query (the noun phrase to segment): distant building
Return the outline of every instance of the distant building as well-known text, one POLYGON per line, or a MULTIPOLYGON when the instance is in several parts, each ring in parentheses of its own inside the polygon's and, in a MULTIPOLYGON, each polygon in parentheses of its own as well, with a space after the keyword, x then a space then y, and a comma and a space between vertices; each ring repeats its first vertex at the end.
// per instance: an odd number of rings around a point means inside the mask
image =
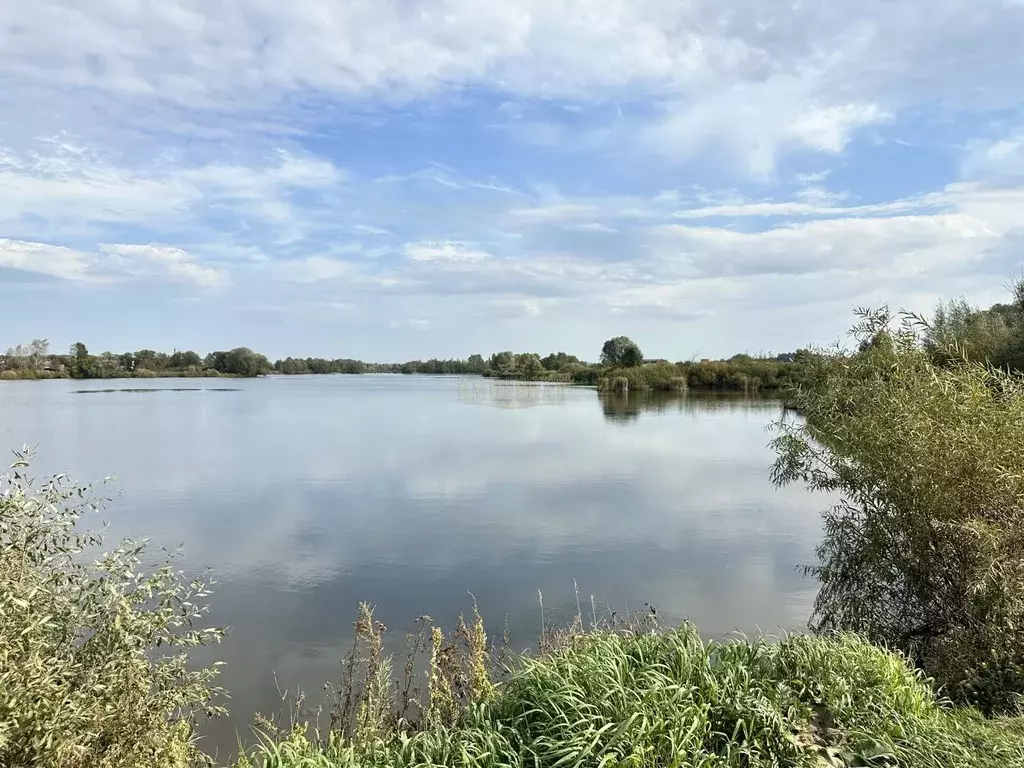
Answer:
POLYGON ((645 365, 658 364, 662 364, 669 363, 669 361, 665 359, 657 358, 659 359, 645 359, 641 362, 645 365))

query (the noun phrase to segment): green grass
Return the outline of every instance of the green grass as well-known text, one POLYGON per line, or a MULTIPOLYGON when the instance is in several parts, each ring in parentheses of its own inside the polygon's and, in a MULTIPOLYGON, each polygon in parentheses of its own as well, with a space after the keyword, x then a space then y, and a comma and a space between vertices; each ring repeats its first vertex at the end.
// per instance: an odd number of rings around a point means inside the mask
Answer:
POLYGON ((484 702, 469 706, 455 725, 409 735, 398 732, 361 744, 330 735, 316 744, 301 727, 280 741, 266 741, 244 765, 268 768, 330 768, 354 766, 461 766, 533 768, 673 766, 699 768, 774 766, 881 766, 919 768, 1024 766, 1024 720, 987 720, 973 710, 952 708, 937 698, 931 687, 899 657, 847 635, 829 639, 797 636, 779 642, 736 640, 721 644, 703 642, 691 624, 677 630, 655 634, 593 633, 576 638, 569 647, 544 658, 524 658, 497 693, 484 702))

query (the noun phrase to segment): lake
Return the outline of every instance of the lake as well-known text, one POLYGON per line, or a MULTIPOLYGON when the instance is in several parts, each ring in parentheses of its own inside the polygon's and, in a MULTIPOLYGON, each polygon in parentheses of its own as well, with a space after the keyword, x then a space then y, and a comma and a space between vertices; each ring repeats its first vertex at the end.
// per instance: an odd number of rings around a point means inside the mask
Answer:
POLYGON ((779 403, 735 396, 603 397, 592 389, 512 384, 452 377, 365 375, 232 379, 0 382, 0 446, 36 445, 35 475, 66 470, 78 482, 117 476, 107 489, 114 497, 97 519, 109 521, 111 536, 149 537, 155 547, 182 548, 179 562, 188 572, 211 568, 216 582, 211 620, 231 628, 226 641, 209 656, 228 662, 221 681, 231 692, 232 719, 212 724, 206 748, 231 752, 254 710, 279 711, 282 690, 304 689, 313 703, 321 701, 324 682, 336 679, 359 601, 370 601, 396 637, 425 612, 447 628, 476 601, 494 634, 507 616, 515 648, 530 647, 540 627, 539 589, 548 619, 575 614, 574 583, 606 613, 654 605, 664 623, 692 618, 709 638, 735 631, 803 629, 816 589, 796 568, 813 560, 824 502, 796 487, 778 490, 769 481, 768 426, 782 415, 779 403))

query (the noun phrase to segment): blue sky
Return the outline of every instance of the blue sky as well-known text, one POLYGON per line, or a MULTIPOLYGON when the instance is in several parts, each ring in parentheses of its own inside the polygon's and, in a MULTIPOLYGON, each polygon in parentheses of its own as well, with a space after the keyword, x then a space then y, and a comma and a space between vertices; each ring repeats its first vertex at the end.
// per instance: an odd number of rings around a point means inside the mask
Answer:
POLYGON ((306 0, 211 3, 200 0, 38 0, 3 5, 0 21, 0 347, 46 336, 58 348, 81 338, 93 349, 210 349, 249 345, 275 357, 288 354, 390 360, 512 349, 563 350, 594 359, 607 336, 629 334, 652 356, 682 359, 831 343, 851 324, 853 306, 882 303, 928 311, 939 298, 961 295, 982 306, 1004 297, 1024 258, 1024 3, 1020 0, 806 0, 306 0))

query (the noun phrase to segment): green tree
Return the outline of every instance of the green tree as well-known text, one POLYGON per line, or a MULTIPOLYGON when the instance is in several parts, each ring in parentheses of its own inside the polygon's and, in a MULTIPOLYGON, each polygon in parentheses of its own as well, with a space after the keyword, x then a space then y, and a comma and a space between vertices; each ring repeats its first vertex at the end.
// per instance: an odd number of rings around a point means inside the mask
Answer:
POLYGON ((70 354, 69 375, 73 378, 86 378, 90 376, 91 372, 91 357, 85 344, 81 342, 77 342, 71 345, 70 354))
POLYGON ((538 355, 533 353, 524 353, 515 355, 514 362, 514 370, 516 375, 527 380, 532 380, 538 378, 544 369, 538 355))
POLYGON ((296 375, 307 374, 310 372, 308 366, 304 360, 289 357, 276 363, 274 367, 281 373, 287 375, 296 375))
POLYGON ((160 371, 167 368, 169 359, 166 354, 152 350, 146 349, 135 352, 136 367, 154 371, 160 371))
POLYGON ((896 328, 887 312, 864 313, 854 333, 860 351, 809 355, 802 363, 803 385, 790 396, 806 421, 782 421, 774 445, 779 455, 772 472, 777 483, 804 481, 811 489, 836 495, 840 501, 824 514, 824 539, 818 550, 819 564, 808 570, 822 582, 811 625, 816 631, 852 630, 906 653, 953 696, 995 710, 1011 707, 1013 692, 1024 690, 1024 439, 1024 379, 968 359, 937 365, 919 343, 915 321, 907 316, 896 328))
POLYGON ((515 374, 515 363, 514 354, 510 351, 504 351, 498 353, 492 354, 488 362, 488 369, 493 375, 501 377, 507 377, 515 374))
POLYGON ((541 362, 545 370, 552 371, 558 371, 562 370, 564 366, 581 362, 578 358, 561 351, 556 353, 552 353, 543 358, 541 362))
POLYGON ((273 367, 264 355, 253 352, 250 348, 242 347, 227 351, 218 351, 209 354, 205 361, 206 366, 224 374, 246 377, 255 377, 264 375, 272 371, 273 367))
POLYGON ((601 355, 601 362, 606 365, 620 367, 634 367, 640 365, 643 360, 643 355, 638 345, 626 336, 619 336, 608 340, 603 344, 601 355))
POLYGON ((202 365, 202 359, 195 351, 176 351, 169 357, 168 366, 175 370, 183 370, 194 367, 198 367, 202 365))
POLYGON ((487 365, 483 358, 480 354, 473 354, 468 358, 466 366, 466 373, 477 374, 481 374, 485 373, 487 369, 487 365))

